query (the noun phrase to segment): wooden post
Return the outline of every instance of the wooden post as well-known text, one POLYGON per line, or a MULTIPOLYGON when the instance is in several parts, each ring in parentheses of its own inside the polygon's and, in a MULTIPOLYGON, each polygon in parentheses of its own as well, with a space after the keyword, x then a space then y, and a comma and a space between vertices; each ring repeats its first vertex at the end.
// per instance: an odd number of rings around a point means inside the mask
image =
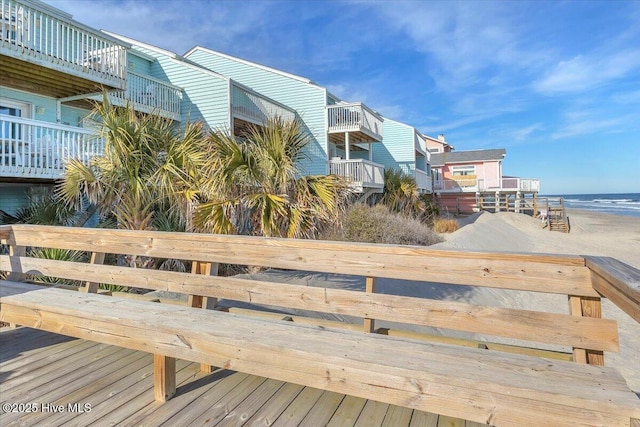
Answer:
POLYGON ((155 354, 154 355, 154 396, 156 401, 165 402, 175 395, 176 389, 176 359, 171 357, 155 354))
MULTIPOLYGON (((365 293, 375 293, 375 277, 366 277, 365 288, 365 293)), ((364 318, 364 331, 368 333, 373 333, 375 330, 375 320, 370 318, 364 318)))
MULTIPOLYGON (((9 244, 9 256, 26 257, 26 247, 17 245, 9 244)), ((12 271, 8 276, 7 279, 11 281, 22 281, 26 279, 26 274, 12 271)))
MULTIPOLYGON (((578 316, 601 318, 602 316, 601 299, 597 297, 587 297, 569 296, 569 302, 571 315, 578 316)), ((574 348, 573 347, 574 361, 578 363, 589 364, 593 365, 604 366, 604 354, 602 351, 586 349, 574 348)))
MULTIPOLYGON (((210 275, 218 275, 218 263, 193 261, 191 273, 193 274, 210 275)), ((190 307, 207 309, 210 304, 214 309, 217 304, 217 298, 207 297, 199 295, 189 295, 188 304, 190 307)), ((207 364, 201 364, 200 367, 202 372, 211 373, 215 368, 207 364)))
MULTIPOLYGON (((97 293, 99 285, 97 282, 85 282, 84 285, 79 290, 89 293, 97 293)), ((92 252, 89 262, 89 264, 103 264, 105 257, 105 253, 92 252)))

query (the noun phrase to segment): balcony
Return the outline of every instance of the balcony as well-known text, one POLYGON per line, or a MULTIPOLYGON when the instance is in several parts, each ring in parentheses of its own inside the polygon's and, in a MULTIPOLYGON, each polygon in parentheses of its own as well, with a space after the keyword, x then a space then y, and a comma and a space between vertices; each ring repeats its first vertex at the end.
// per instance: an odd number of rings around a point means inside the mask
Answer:
POLYGON ((104 152, 104 143, 95 132, 85 129, 4 115, 0 115, 0 177, 20 179, 58 179, 62 178, 66 161, 72 158, 79 159, 86 165, 92 157, 100 155, 104 152))
POLYGON ((362 159, 353 159, 349 160, 337 159, 333 159, 329 161, 329 173, 347 178, 356 192, 362 192, 366 189, 378 189, 382 190, 384 187, 384 166, 362 159))
POLYGON ((287 121, 295 119, 296 115, 294 110, 255 92, 248 88, 241 85, 233 81, 231 88, 231 110, 233 118, 233 123, 236 133, 241 133, 243 128, 250 124, 261 125, 265 123, 268 118, 272 118, 279 117, 287 121))
POLYGON ((60 98, 98 91, 102 87, 109 89, 126 89, 126 47, 114 39, 86 26, 74 21, 70 15, 39 2, 30 2, 23 0, 2 0, 0 4, 0 59, 2 63, 1 85, 60 98))
POLYGON ((337 145, 345 145, 347 142, 352 143, 365 143, 378 142, 382 141, 383 127, 383 118, 378 114, 361 103, 346 103, 327 106, 327 113, 329 141, 337 145))
POLYGON ((431 177, 425 172, 418 169, 414 169, 414 176, 416 184, 419 191, 423 193, 431 193, 433 189, 431 177))
MULTIPOLYGON (((156 115, 177 121, 181 121, 181 111, 182 89, 161 80, 148 76, 129 71, 127 74, 127 87, 126 91, 115 91, 109 93, 109 101, 114 105, 123 106, 128 103, 137 111, 156 115)), ((98 101, 102 101, 102 96, 98 95, 90 98, 98 101)))
POLYGON ((434 181, 433 187, 433 191, 444 193, 469 192, 486 192, 490 191, 511 192, 525 192, 536 193, 540 191, 540 181, 537 179, 526 179, 514 177, 510 177, 492 181, 481 179, 447 179, 434 181))

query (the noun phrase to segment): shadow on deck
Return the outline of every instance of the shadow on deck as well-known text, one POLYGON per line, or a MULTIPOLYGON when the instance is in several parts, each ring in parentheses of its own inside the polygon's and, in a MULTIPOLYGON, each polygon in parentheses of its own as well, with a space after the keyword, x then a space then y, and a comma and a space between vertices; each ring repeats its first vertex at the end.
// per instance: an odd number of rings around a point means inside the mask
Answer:
POLYGON ((151 354, 26 328, 4 329, 0 330, 0 401, 14 405, 15 412, 0 412, 0 425, 118 425, 175 426, 179 425, 236 426, 295 426, 299 425, 384 426, 438 426, 471 427, 479 424, 283 382, 226 370, 217 370, 210 374, 200 373, 200 365, 179 360, 177 364, 177 392, 174 398, 163 404, 154 401, 153 386, 153 358, 151 354))

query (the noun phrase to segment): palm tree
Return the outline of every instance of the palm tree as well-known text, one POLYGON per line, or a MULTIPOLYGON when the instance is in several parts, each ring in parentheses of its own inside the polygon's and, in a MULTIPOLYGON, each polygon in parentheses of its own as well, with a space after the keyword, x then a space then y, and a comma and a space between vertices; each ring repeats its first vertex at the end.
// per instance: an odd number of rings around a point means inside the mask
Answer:
POLYGON ((97 105, 94 114, 100 135, 105 144, 103 156, 93 158, 87 166, 78 160, 67 161, 64 178, 57 190, 58 196, 70 206, 78 206, 83 196, 100 208, 101 213, 114 216, 120 228, 137 229, 151 229, 155 211, 160 203, 171 208, 183 223, 188 223, 190 218, 189 206, 197 199, 197 189, 202 178, 201 172, 208 161, 202 124, 187 123, 181 132, 177 131, 171 121, 155 115, 140 114, 129 106, 123 108, 112 106, 105 95, 102 103, 97 105))
POLYGON ((414 178, 404 173, 400 169, 391 168, 384 171, 384 190, 381 202, 388 207, 391 211, 400 213, 415 218, 420 218, 426 209, 425 201, 418 189, 414 178))
POLYGON ((210 155, 215 159, 206 174, 209 179, 203 183, 202 197, 209 200, 196 207, 194 222, 199 229, 219 233, 228 233, 286 237, 314 237, 324 227, 335 224, 344 207, 349 190, 344 180, 334 175, 303 176, 300 166, 304 158, 305 148, 310 142, 309 134, 303 131, 300 120, 287 121, 276 117, 267 120, 263 126, 250 126, 241 139, 224 132, 214 132, 209 136, 211 151, 210 155))

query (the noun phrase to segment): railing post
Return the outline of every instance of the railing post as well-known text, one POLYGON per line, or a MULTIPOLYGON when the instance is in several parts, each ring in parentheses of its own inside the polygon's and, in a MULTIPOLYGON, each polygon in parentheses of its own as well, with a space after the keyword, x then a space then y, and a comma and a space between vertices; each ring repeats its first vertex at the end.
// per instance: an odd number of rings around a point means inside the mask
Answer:
MULTIPOLYGON (((26 256, 26 248, 27 247, 13 244, 9 243, 9 256, 24 257, 26 256)), ((10 281, 22 281, 26 278, 26 274, 12 271, 7 278, 10 281)))
MULTIPOLYGON (((218 263, 193 261, 191 273, 210 276, 211 275, 218 275, 218 263)), ((188 306, 196 308, 200 308, 207 309, 210 304, 214 309, 217 304, 217 298, 207 297, 199 295, 189 295, 188 302, 188 306)), ((207 364, 201 364, 200 367, 202 372, 209 373, 213 372, 214 367, 207 364)))
MULTIPOLYGON (((99 285, 97 282, 85 282, 84 285, 79 289, 88 293, 97 293, 99 285)), ((89 262, 89 264, 103 264, 105 257, 105 253, 92 252, 89 262)))
MULTIPOLYGON (((598 318, 602 317, 601 299, 597 297, 582 297, 569 295, 569 299, 570 311, 572 316, 578 316, 598 318)), ((602 351, 577 348, 573 348, 574 361, 578 363, 604 366, 604 354, 602 351)))
MULTIPOLYGON (((375 277, 366 277, 365 286, 365 293, 375 293, 375 277)), ((371 318, 364 318, 364 331, 367 333, 373 333, 375 330, 375 320, 371 318)))

